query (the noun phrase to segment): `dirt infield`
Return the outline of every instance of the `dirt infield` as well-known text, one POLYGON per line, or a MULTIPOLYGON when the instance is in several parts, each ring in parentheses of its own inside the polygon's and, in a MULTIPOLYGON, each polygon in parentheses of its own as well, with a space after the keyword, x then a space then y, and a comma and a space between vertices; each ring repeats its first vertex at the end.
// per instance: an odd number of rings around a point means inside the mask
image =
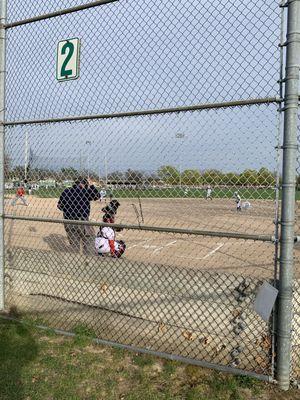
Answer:
MULTIPOLYGON (((162 265, 171 265, 191 268, 233 272, 244 275, 254 275, 258 277, 272 277, 274 266, 273 260, 274 244, 253 241, 191 235, 184 235, 133 230, 125 230, 118 234, 119 238, 125 240, 127 245, 126 258, 133 261, 158 263, 162 265)), ((240 213, 236 211, 234 201, 229 199, 216 199, 212 200, 183 198, 185 199, 142 199, 142 209, 145 225, 233 232, 252 234, 261 234, 274 235, 274 205, 272 201, 255 200, 251 202, 251 209, 244 210, 240 213)), ((6 246, 12 246, 62 252, 71 252, 62 224, 6 220, 6 246)), ((26 207, 22 205, 11 206, 9 197, 5 201, 5 210, 6 214, 42 217, 62 218, 62 214, 56 207, 57 199, 53 198, 48 199, 29 196, 28 200, 30 205, 26 207)), ((115 222, 127 224, 139 224, 133 204, 140 210, 138 199, 120 199, 121 205, 115 222)), ((92 202, 91 220, 101 221, 103 202, 92 202)), ((94 241, 91 237, 91 248, 94 241)))

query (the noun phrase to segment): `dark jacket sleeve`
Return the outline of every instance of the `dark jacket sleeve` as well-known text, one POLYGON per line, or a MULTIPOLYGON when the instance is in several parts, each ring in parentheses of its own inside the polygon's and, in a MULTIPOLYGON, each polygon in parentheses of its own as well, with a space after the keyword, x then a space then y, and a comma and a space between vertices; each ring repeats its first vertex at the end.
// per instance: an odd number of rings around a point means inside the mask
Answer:
POLYGON ((61 195, 58 202, 57 207, 60 211, 64 211, 65 209, 66 204, 67 200, 67 192, 68 191, 64 190, 61 195))
POLYGON ((88 190, 88 194, 89 200, 96 200, 100 199, 100 193, 96 188, 94 185, 91 185, 88 190))

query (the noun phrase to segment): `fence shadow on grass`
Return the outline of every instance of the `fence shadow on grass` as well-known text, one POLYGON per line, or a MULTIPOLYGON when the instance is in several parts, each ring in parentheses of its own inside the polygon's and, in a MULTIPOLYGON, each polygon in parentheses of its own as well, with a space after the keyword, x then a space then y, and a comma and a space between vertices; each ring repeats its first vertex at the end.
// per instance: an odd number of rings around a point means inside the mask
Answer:
POLYGON ((22 379, 22 371, 27 364, 34 360, 38 352, 38 347, 28 328, 22 324, 0 319, 0 400, 21 400, 25 398, 24 389, 22 379))

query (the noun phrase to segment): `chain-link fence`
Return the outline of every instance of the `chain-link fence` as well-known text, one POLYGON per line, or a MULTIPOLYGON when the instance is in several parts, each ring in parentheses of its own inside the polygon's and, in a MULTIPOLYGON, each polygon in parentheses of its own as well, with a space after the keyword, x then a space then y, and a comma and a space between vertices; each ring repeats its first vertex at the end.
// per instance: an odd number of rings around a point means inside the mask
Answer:
MULTIPOLYGON (((293 304, 293 315, 292 338, 292 347, 293 351, 292 360, 292 379, 298 382, 300 374, 299 339, 300 326, 299 315, 300 303, 299 286, 299 282, 298 275, 300 270, 299 247, 299 242, 297 241, 294 248, 295 269, 295 273, 296 279, 293 286, 294 295, 293 304)), ((296 199, 295 231, 296 235, 299 236, 299 198, 297 195, 296 199)), ((300 165, 299 150, 298 148, 297 157, 297 179, 296 183, 297 193, 298 194, 299 189, 300 165)), ((300 143, 299 126, 298 128, 297 143, 300 143)), ((299 112, 298 114, 298 120, 299 118, 299 112)))
MULTIPOLYGON (((5 188, 4 202, 6 255, 5 266, 6 307, 51 327, 71 331, 80 323, 92 328, 97 338, 206 365, 249 374, 265 379, 275 379, 276 346, 274 321, 266 322, 253 310, 253 303, 264 280, 276 286, 278 275, 279 220, 281 201, 283 64, 286 58, 282 38, 286 28, 286 10, 273 1, 189 1, 129 0, 88 2, 79 0, 54 2, 8 1, 6 63, 5 143, 4 160, 5 188), (59 81, 58 45, 79 39, 80 43, 79 79, 59 81)), ((299 377, 299 360, 293 352, 293 375, 296 381, 299 377)), ((294 350, 298 345, 298 335, 294 334, 294 350)), ((296 280, 300 274, 296 257, 296 280)), ((63 80, 68 73, 65 59, 63 80)))

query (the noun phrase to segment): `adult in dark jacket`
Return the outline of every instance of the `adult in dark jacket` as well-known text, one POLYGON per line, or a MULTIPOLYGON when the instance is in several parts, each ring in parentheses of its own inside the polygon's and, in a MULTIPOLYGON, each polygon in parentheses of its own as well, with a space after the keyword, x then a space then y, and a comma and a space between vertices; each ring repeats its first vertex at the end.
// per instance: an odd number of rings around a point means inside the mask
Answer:
MULTIPOLYGON (((89 185, 88 181, 83 178, 78 178, 72 187, 64 189, 60 197, 57 206, 59 210, 63 212, 63 218, 69 220, 88 220, 90 215, 90 201, 97 200, 100 198, 100 193, 93 185, 89 185)), ((66 223, 64 226, 70 244, 75 251, 80 251, 81 242, 83 247, 83 251, 87 252, 87 238, 89 235, 89 226, 68 224, 66 223)))

